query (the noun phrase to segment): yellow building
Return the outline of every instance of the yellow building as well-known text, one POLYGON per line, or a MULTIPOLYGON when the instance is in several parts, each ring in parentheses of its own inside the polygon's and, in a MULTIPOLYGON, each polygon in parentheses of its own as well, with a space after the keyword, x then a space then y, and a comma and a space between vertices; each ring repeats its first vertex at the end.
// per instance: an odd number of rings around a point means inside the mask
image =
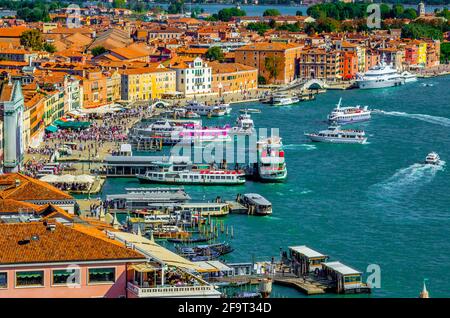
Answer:
POLYGON ((237 63, 220 63, 215 61, 208 63, 212 69, 212 91, 221 95, 227 93, 242 92, 257 89, 258 85, 258 69, 253 67, 237 63))
POLYGON ((160 98, 164 94, 174 93, 176 90, 176 72, 161 65, 157 66, 127 69, 121 71, 121 98, 128 101, 147 100, 156 98, 160 98))
POLYGON ((421 65, 426 66, 427 62, 427 43, 425 42, 423 42, 418 45, 417 62, 417 64, 421 65))
POLYGON ((44 103, 44 122, 46 126, 50 125, 51 123, 60 118, 64 115, 64 91, 54 90, 56 91, 45 92, 46 96, 44 103))
POLYGON ((111 71, 109 75, 106 79, 107 93, 107 101, 110 103, 121 99, 121 76, 119 72, 117 71, 111 71))

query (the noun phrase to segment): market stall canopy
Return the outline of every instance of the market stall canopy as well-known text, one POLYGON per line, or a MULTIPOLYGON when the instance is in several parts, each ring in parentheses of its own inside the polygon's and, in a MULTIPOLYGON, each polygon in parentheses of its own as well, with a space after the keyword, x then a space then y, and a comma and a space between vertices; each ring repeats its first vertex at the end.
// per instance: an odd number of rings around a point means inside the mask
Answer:
POLYGON ((45 128, 46 132, 54 133, 58 131, 58 127, 51 125, 50 125, 45 128))
POLYGON ((40 178, 40 180, 48 183, 58 183, 60 179, 59 176, 51 174, 50 175, 46 175, 40 178))
POLYGON ((58 128, 63 129, 85 129, 90 127, 91 125, 91 123, 86 121, 64 121, 57 119, 54 123, 58 128))
POLYGON ((74 183, 93 183, 95 179, 95 177, 88 175, 79 175, 74 177, 74 183))

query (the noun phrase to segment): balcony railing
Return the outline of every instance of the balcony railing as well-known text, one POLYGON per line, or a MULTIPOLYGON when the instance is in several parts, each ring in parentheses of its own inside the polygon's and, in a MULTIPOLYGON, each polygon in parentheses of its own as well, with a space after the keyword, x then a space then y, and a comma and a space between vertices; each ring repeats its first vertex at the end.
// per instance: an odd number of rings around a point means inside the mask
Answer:
POLYGON ((215 289, 212 285, 186 286, 163 286, 150 288, 140 287, 128 281, 127 289, 138 297, 192 297, 196 296, 209 297, 220 297, 220 292, 215 289))

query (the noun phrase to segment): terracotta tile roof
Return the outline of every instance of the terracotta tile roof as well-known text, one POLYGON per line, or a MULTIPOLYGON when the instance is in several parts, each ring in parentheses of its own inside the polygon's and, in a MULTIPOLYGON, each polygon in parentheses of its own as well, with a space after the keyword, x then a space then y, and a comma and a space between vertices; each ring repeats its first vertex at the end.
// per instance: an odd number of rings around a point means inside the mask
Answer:
POLYGON ((294 43, 281 43, 277 42, 273 43, 266 42, 263 42, 259 43, 255 43, 247 45, 237 49, 236 51, 283 51, 288 49, 297 48, 301 48, 302 46, 298 44, 294 43))
POLYGON ((208 65, 212 67, 212 73, 214 74, 231 73, 247 71, 257 71, 257 69, 253 67, 245 65, 238 63, 220 63, 215 61, 213 62, 208 63, 210 64, 208 65))
POLYGON ((12 173, 8 174, 0 175, 0 181, 3 184, 9 184, 0 193, 0 199, 12 199, 20 201, 33 201, 66 200, 73 200, 73 197, 68 194, 45 182, 17 173, 12 173))
POLYGON ((0 214, 3 213, 17 213, 22 209, 32 210, 37 211, 35 212, 40 211, 42 207, 41 206, 26 202, 19 201, 11 199, 7 199, 3 200, 0 200, 0 214))
POLYGON ((0 265, 15 264, 49 263, 52 262, 68 262, 120 260, 145 260, 144 256, 135 251, 121 246, 109 239, 101 236, 98 232, 92 233, 96 229, 90 229, 82 228, 78 226, 74 228, 55 222, 56 228, 52 231, 48 229, 44 222, 34 222, 32 223, 4 224, 0 224, 0 246, 2 246, 2 253, 0 253, 0 265))
POLYGON ((30 29, 26 26, 19 26, 15 27, 5 28, 0 28, 0 38, 3 37, 17 37, 17 38, 21 36, 23 32, 24 32, 30 29))

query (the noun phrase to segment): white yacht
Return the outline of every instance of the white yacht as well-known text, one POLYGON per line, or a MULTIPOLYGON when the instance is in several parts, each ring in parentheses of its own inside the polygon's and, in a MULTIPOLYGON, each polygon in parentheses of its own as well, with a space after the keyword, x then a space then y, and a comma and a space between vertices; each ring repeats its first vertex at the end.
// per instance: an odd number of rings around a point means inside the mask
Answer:
POLYGON ((201 116, 211 116, 218 117, 226 115, 230 113, 232 109, 231 108, 228 104, 222 104, 212 105, 210 106, 199 102, 194 100, 195 101, 190 101, 186 107, 186 111, 194 112, 195 113, 201 116))
POLYGON ((290 96, 286 94, 276 94, 272 96, 271 104, 275 106, 279 106, 295 104, 301 101, 300 100, 299 98, 294 96, 290 96))
POLYGON ((437 165, 440 164, 440 159, 439 155, 435 152, 432 152, 428 154, 425 160, 425 164, 437 165))
POLYGON ((371 116, 371 110, 369 110, 367 106, 362 107, 360 106, 355 106, 341 107, 342 103, 342 98, 340 98, 338 103, 331 113, 328 116, 328 121, 338 124, 345 124, 365 121, 370 120, 371 116))
POLYGON ((405 71, 401 73, 401 76, 404 78, 405 82, 406 83, 413 82, 417 81, 417 77, 416 74, 411 73, 407 71, 405 71))
POLYGON ((236 121, 237 126, 231 128, 230 132, 228 132, 232 135, 251 135, 255 133, 256 131, 254 127, 254 123, 249 114, 245 113, 240 115, 236 121))
POLYGON ((362 144, 366 142, 367 138, 364 131, 360 130, 355 130, 351 129, 345 130, 341 129, 340 126, 330 126, 327 130, 323 130, 316 133, 305 133, 305 135, 309 137, 313 142, 343 143, 348 144, 362 144))
POLYGON ((392 65, 387 65, 384 60, 381 63, 369 69, 366 73, 362 74, 357 74, 357 78, 356 82, 359 88, 363 89, 384 88, 402 85, 406 82, 404 78, 392 65))
POLYGON ((287 171, 283 147, 280 137, 270 137, 264 139, 257 142, 258 160, 258 172, 259 176, 262 181, 271 182, 281 182, 285 180, 287 176, 287 171))

